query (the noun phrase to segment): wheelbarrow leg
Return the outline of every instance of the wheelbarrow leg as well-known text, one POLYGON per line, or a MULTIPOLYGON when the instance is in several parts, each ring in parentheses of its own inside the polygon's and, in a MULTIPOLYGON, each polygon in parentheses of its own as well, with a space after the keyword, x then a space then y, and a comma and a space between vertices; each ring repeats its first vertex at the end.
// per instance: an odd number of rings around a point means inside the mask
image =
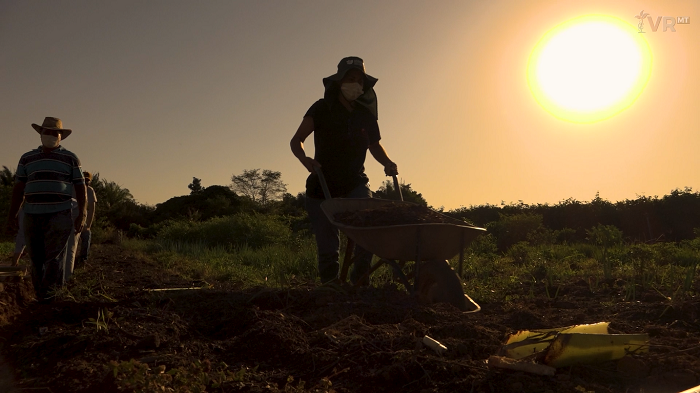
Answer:
POLYGON ((363 285, 363 283, 369 283, 369 276, 379 268, 382 264, 386 262, 385 258, 380 260, 372 266, 370 268, 354 285, 358 287, 363 285))
POLYGON ((403 272, 403 267, 406 261, 399 261, 399 263, 392 260, 383 260, 393 268, 395 274, 400 280, 409 293, 409 295, 413 296, 414 292, 413 286, 409 282, 408 278, 403 272))
POLYGON ((401 261, 401 265, 395 261, 387 259, 381 258, 378 262, 373 265, 368 272, 364 274, 360 280, 354 285, 358 286, 366 280, 368 280, 370 275, 375 271, 383 264, 387 264, 391 266, 396 276, 398 277, 411 296, 414 292, 413 286, 409 283, 408 279, 404 273, 402 269, 403 261, 401 261))
POLYGON ((347 278, 348 271, 350 266, 353 262, 353 256, 352 258, 353 250, 355 245, 354 241, 347 237, 347 245, 344 256, 343 263, 341 268, 341 272, 339 278, 340 282, 342 283, 346 282, 347 278))

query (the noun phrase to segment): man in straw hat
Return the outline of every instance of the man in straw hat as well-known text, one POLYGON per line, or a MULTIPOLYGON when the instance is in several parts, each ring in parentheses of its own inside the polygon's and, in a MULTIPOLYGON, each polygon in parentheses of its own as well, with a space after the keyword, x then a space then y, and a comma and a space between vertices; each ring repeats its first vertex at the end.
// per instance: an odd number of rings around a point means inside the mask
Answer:
MULTIPOLYGON (((325 283, 337 279, 339 270, 339 242, 338 231, 319 208, 324 196, 316 168, 321 168, 332 198, 370 198, 371 194, 364 168, 367 149, 383 167, 386 175, 398 175, 397 165, 390 159, 380 142, 381 138, 377 121, 377 97, 374 90, 377 79, 366 73, 363 60, 358 57, 345 57, 338 64, 336 73, 323 79, 325 90, 324 97, 312 105, 305 115, 290 144, 293 153, 311 174, 306 181, 307 210, 312 223, 317 245, 318 268, 321 282, 325 283), (303 142, 313 131, 315 151, 314 158, 306 156, 303 142)), ((353 268, 350 279, 355 284, 368 284, 359 281, 369 269, 372 256, 368 251, 356 246, 353 268)))
POLYGON ((60 146, 61 141, 71 135, 72 130, 63 128, 61 120, 54 117, 46 117, 42 125, 32 124, 33 128, 39 133, 42 145, 22 155, 18 164, 8 220, 8 226, 12 231, 17 229, 17 213, 23 199, 25 241, 33 264, 32 280, 39 302, 46 302, 51 300, 50 290, 62 286, 64 282, 64 267, 66 248, 71 232, 80 233, 84 227, 86 212, 86 191, 80 161, 76 155, 60 146), (74 222, 71 218, 71 194, 75 191, 79 212, 74 222))

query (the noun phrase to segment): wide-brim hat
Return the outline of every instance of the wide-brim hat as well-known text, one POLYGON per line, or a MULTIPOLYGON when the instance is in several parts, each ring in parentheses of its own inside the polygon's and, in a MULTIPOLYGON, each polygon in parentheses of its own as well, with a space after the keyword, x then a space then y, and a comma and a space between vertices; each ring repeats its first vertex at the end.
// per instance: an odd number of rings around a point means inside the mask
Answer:
POLYGON ((63 128, 61 119, 53 117, 45 117, 44 121, 43 121, 42 125, 38 125, 33 122, 32 127, 39 133, 41 133, 43 129, 47 129, 56 130, 61 132, 61 139, 63 140, 67 138, 72 132, 72 130, 63 128))
POLYGON ((329 99, 334 95, 339 83, 350 69, 358 69, 363 73, 364 77, 363 94, 355 100, 356 102, 367 108, 376 119, 378 118, 377 101, 377 97, 373 88, 377 82, 379 80, 367 74, 365 68, 363 60, 358 57, 351 56, 343 58, 338 65, 336 74, 330 76, 323 79, 325 90, 324 98, 329 99))
POLYGON ((323 79, 323 85, 327 88, 335 82, 340 82, 348 71, 352 69, 359 69, 364 75, 364 89, 370 89, 377 83, 378 79, 367 74, 365 68, 363 59, 353 56, 343 58, 338 64, 336 73, 323 79))

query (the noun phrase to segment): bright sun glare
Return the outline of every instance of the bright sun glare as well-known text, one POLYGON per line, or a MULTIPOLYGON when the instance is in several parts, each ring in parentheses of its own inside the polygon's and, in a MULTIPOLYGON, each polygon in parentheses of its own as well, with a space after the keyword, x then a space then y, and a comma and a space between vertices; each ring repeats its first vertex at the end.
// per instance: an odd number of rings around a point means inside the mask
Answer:
POLYGON ((598 15, 589 15, 569 20, 548 31, 536 45, 529 58, 527 72, 528 84, 533 95, 540 105, 557 118, 578 123, 592 123, 611 117, 632 105, 647 84, 651 70, 651 52, 646 41, 633 25, 614 17, 598 15))

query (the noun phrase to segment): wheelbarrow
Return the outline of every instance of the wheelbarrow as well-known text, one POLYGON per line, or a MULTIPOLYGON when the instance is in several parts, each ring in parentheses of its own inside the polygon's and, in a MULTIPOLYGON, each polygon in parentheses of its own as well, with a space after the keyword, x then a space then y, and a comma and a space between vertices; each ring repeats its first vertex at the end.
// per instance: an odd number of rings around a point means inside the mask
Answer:
POLYGON ((393 268, 395 274, 402 282, 410 294, 418 297, 420 301, 428 303, 441 302, 451 303, 464 312, 477 312, 481 307, 463 292, 460 278, 446 261, 460 254, 458 270, 462 272, 463 250, 467 245, 486 230, 438 213, 445 218, 443 223, 421 223, 380 226, 352 226, 337 221, 335 217, 337 213, 354 212, 377 208, 387 204, 411 206, 417 205, 403 200, 397 178, 393 176, 394 185, 399 194, 400 201, 370 198, 358 199, 331 198, 321 168, 315 168, 326 198, 320 207, 331 223, 346 235, 349 239, 341 274, 341 281, 345 280, 349 265, 353 260, 349 258, 351 247, 351 241, 381 258, 367 271, 367 276, 383 264, 387 264, 393 268), (406 261, 415 261, 413 273, 407 275, 402 271, 406 261), (409 281, 412 276, 413 284, 409 281))

